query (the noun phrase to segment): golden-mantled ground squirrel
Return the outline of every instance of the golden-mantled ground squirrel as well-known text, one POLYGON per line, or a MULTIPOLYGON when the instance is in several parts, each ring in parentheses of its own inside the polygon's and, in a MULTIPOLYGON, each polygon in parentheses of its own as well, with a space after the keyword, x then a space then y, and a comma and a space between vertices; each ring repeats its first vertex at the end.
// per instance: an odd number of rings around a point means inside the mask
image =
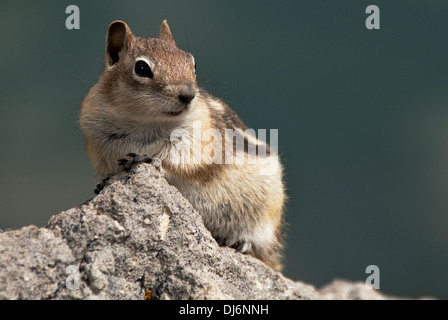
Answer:
POLYGON ((106 41, 105 66, 99 80, 90 90, 83 103, 80 121, 85 136, 89 157, 100 178, 104 178, 120 171, 136 162, 157 160, 166 179, 186 197, 201 215, 206 226, 219 243, 257 257, 275 270, 281 270, 280 253, 283 235, 283 208, 285 197, 281 166, 276 152, 265 142, 258 139, 229 106, 197 86, 195 70, 195 61, 192 55, 177 48, 166 20, 162 23, 159 38, 144 38, 134 36, 127 24, 121 21, 114 21, 109 27, 106 41), (128 155, 130 160, 123 160, 128 155))

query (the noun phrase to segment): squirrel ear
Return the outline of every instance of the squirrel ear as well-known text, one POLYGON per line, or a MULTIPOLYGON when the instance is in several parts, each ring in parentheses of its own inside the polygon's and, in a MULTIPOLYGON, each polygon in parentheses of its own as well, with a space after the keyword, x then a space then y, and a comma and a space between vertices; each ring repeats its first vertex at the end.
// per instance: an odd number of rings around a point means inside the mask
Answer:
POLYGON ((174 43, 172 44, 175 44, 175 41, 171 33, 167 20, 164 20, 162 23, 160 30, 160 37, 163 41, 164 40, 174 43))
POLYGON ((111 23, 108 29, 106 44, 106 63, 110 66, 118 62, 121 58, 126 52, 129 48, 134 37, 129 27, 125 22, 117 20, 111 23))

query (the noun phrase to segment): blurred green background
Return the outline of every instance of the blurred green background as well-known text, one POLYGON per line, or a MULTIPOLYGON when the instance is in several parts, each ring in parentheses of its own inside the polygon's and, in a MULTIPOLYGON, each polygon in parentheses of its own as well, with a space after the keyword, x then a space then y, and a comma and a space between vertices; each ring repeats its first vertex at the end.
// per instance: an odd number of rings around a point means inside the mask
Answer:
POLYGON ((77 122, 82 99, 101 73, 106 31, 110 22, 119 19, 126 21, 137 36, 157 36, 162 19, 167 19, 178 45, 195 55, 201 85, 213 94, 228 101, 250 127, 257 129, 279 129, 279 148, 284 160, 289 199, 287 210, 288 233, 284 272, 286 276, 320 286, 336 278, 366 281, 365 268, 372 264, 380 266, 380 287, 385 293, 410 297, 431 296, 448 299, 448 2, 440 0, 412 1, 309 0, 303 1, 70 1, 16 1, 2 0, 0 4, 1 47, 0 54, 0 137, 1 153, 0 228, 4 230, 34 224, 43 227, 50 216, 81 203, 92 196, 96 178, 88 160, 81 131, 77 122), (381 29, 369 31, 365 28, 366 6, 376 4, 381 10, 381 29), (65 8, 72 3, 80 7, 81 30, 67 30, 65 8))

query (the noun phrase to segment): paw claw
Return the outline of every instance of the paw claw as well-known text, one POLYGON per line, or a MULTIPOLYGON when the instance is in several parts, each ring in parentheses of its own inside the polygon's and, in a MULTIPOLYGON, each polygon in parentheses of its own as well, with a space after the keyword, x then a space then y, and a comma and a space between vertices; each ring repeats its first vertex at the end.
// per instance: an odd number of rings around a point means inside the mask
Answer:
POLYGON ((107 177, 101 180, 101 182, 96 185, 94 192, 95 195, 98 195, 103 189, 106 184, 107 181, 112 177, 108 176, 107 177))
POLYGON ((116 162, 118 162, 118 165, 122 166, 128 163, 130 161, 126 159, 120 159, 116 162))
POLYGON ((215 238, 215 239, 217 242, 219 246, 225 246, 226 244, 226 240, 224 238, 218 237, 219 238, 215 238))

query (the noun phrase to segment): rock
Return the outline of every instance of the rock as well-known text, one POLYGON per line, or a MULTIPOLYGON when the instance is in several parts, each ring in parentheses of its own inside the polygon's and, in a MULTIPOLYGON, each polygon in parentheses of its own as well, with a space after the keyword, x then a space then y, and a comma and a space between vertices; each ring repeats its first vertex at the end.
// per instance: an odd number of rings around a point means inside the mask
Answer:
POLYGON ((112 177, 99 195, 77 207, 60 213, 52 217, 45 228, 30 226, 15 230, 0 233, 0 299, 206 299, 388 299, 376 290, 366 288, 365 284, 337 281, 320 290, 308 284, 293 281, 274 271, 255 258, 218 245, 204 225, 200 216, 186 199, 164 179, 157 169, 147 164, 140 164, 129 170, 112 177))

